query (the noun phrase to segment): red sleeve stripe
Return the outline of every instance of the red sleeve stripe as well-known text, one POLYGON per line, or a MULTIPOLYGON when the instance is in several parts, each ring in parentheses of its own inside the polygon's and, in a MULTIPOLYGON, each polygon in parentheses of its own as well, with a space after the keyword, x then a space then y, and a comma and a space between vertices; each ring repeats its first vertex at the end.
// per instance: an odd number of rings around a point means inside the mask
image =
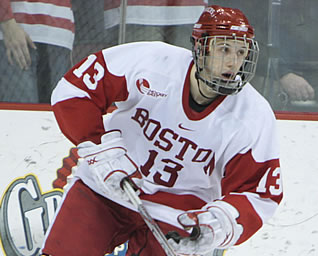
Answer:
POLYGON ((52 94, 51 100, 51 104, 54 105, 59 102, 74 98, 85 98, 85 97, 90 99, 91 98, 89 94, 85 91, 75 86, 64 78, 62 78, 57 85, 52 94))
POLYGON ((179 209, 184 211, 196 209, 200 209, 207 203, 196 196, 187 194, 188 195, 178 195, 166 192, 165 192, 160 191, 156 193, 151 195, 142 193, 140 196, 141 199, 168 206, 172 208, 179 209))
POLYGON ((260 229, 262 225, 262 220, 258 214, 256 213, 254 208, 250 201, 248 199, 246 195, 229 195, 222 199, 227 202, 233 206, 240 212, 240 216, 237 218, 237 222, 243 226, 244 227, 243 232, 236 244, 237 245, 242 243, 252 236, 256 231, 260 229))
POLYGON ((250 202, 253 207, 255 211, 261 219, 263 223, 266 223, 274 214, 274 213, 278 206, 278 203, 274 201, 269 198, 261 198, 258 194, 254 193, 246 192, 242 192, 244 193, 230 193, 230 195, 246 196, 247 200, 250 202))
POLYGON ((267 171, 269 172, 266 177, 266 181, 264 185, 266 189, 263 193, 258 192, 262 198, 270 198, 274 201, 278 203, 282 200, 282 192, 278 195, 272 195, 270 191, 270 187, 277 187, 276 183, 279 176, 278 177, 273 174, 278 167, 280 166, 279 159, 273 159, 263 162, 256 162, 252 154, 252 150, 250 150, 244 154, 239 154, 232 158, 227 164, 225 174, 222 180, 222 194, 225 195, 234 192, 240 193, 245 192, 257 193, 257 188, 264 177, 267 171))

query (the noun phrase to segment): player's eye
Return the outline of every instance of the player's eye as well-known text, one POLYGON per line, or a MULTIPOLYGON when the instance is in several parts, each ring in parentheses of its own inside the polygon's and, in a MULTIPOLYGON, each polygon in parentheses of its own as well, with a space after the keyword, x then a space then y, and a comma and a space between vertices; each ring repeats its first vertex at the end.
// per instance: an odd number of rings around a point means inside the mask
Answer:
POLYGON ((225 46, 221 46, 220 49, 223 53, 229 53, 230 52, 230 48, 228 46, 224 45, 225 46))
POLYGON ((244 56, 246 54, 246 50, 244 49, 240 49, 240 51, 239 49, 237 53, 238 55, 239 56, 244 56))

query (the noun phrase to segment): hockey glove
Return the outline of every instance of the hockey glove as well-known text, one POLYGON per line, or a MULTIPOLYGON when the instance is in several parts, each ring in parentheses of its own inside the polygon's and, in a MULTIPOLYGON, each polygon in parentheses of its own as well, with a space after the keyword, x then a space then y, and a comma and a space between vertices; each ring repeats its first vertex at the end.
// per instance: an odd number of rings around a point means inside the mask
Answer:
POLYGON ((97 145, 92 142, 88 141, 78 144, 78 155, 83 158, 87 162, 89 170, 99 188, 104 194, 105 196, 117 198, 124 200, 129 201, 126 193, 122 190, 121 183, 123 179, 128 177, 133 187, 137 190, 142 184, 142 177, 136 164, 128 156, 120 131, 114 130, 103 135, 101 139, 101 144, 97 145))
POLYGON ((217 201, 205 206, 199 210, 193 210, 183 213, 178 216, 178 221, 186 230, 193 229, 191 236, 179 239, 170 239, 168 240, 171 245, 178 254, 179 255, 211 255, 215 249, 224 249, 228 248, 236 243, 243 231, 243 227, 235 221, 239 215, 238 211, 231 205, 223 201, 217 201))

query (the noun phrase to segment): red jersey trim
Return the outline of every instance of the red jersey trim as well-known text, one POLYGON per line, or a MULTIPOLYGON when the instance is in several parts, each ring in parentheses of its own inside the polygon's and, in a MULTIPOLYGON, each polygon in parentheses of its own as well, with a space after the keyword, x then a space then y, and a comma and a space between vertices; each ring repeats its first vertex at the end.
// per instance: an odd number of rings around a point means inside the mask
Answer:
MULTIPOLYGON (((276 184, 277 177, 273 176, 272 174, 275 169, 280 167, 279 159, 273 159, 263 162, 256 162, 252 155, 252 150, 250 150, 244 154, 239 154, 232 158, 227 164, 224 178, 222 180, 222 189, 223 187, 222 195, 226 195, 232 192, 248 192, 257 193, 256 189, 260 181, 263 177, 267 170, 270 168, 270 172, 267 179, 266 183, 266 187, 268 187, 276 184)), ((268 188, 266 193, 259 193, 260 197, 265 198, 269 198, 277 203, 279 203, 282 199, 282 194, 274 196, 270 194, 269 190, 268 188)))
POLYGON ((237 222, 243 226, 244 228, 243 232, 236 244, 237 245, 242 243, 252 236, 258 230, 262 227, 262 221, 255 211, 252 205, 249 201, 246 196, 242 195, 229 195, 221 200, 227 202, 231 205, 238 209, 241 215, 237 218, 237 222), (244 209, 244 215, 240 210, 240 209, 244 209))
POLYGON ((184 211, 196 209, 201 209, 206 203, 206 202, 195 196, 191 195, 178 195, 166 192, 165 192, 160 191, 152 195, 141 193, 140 197, 141 199, 168 206, 172 208, 179 209, 184 211))
POLYGON ((183 109, 186 115, 189 119, 194 121, 203 119, 216 109, 223 101, 226 97, 227 96, 218 96, 206 109, 201 112, 197 112, 191 109, 189 105, 190 87, 190 76, 191 70, 194 64, 193 61, 192 61, 189 67, 188 73, 187 73, 182 96, 182 101, 183 109))

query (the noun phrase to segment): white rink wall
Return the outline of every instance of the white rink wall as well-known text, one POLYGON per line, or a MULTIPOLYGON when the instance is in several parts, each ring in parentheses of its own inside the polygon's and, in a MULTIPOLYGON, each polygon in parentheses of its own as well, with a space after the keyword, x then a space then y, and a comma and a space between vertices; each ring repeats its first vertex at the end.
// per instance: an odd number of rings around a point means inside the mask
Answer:
MULTIPOLYGON (((0 229, 1 243, 0 256, 13 256, 20 255, 27 256, 36 255, 43 239, 44 231, 52 217, 63 191, 52 188, 52 181, 56 179, 56 170, 62 167, 62 160, 69 155, 69 151, 73 146, 60 132, 52 112, 48 111, 32 111, 0 110, 0 193, 1 197, 0 216, 0 229)), ((281 153, 281 165, 283 173, 283 182, 285 195, 281 204, 274 217, 252 238, 243 244, 229 250, 225 256, 252 256, 256 255, 267 256, 287 255, 292 256, 318 256, 318 121, 296 121, 278 120, 278 124, 281 153)))

